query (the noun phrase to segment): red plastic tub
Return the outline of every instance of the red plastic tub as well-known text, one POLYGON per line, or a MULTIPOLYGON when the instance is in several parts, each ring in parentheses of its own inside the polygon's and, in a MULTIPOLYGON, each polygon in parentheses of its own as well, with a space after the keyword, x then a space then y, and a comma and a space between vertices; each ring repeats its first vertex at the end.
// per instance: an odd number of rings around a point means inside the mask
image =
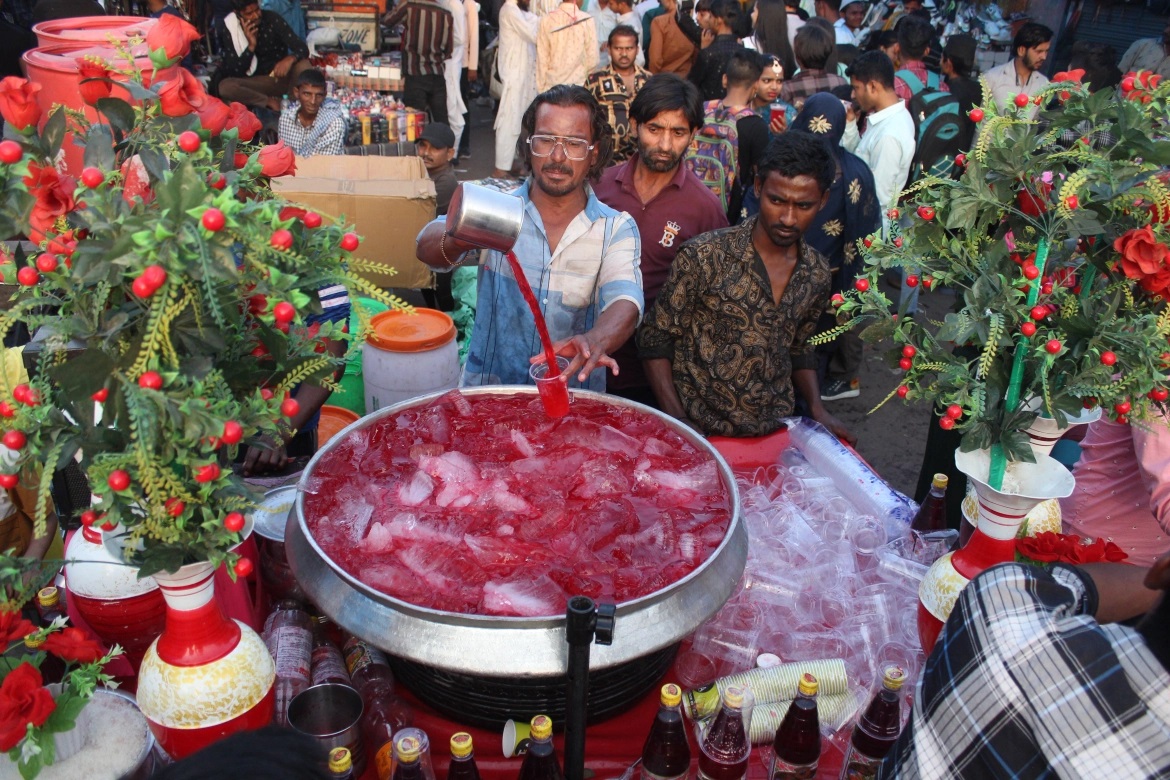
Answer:
POLYGON ((42 47, 63 43, 85 42, 103 44, 109 44, 111 40, 124 41, 135 37, 144 38, 147 32, 156 24, 157 20, 144 17, 130 16, 93 16, 45 21, 33 26, 33 32, 37 35, 38 45, 42 47))

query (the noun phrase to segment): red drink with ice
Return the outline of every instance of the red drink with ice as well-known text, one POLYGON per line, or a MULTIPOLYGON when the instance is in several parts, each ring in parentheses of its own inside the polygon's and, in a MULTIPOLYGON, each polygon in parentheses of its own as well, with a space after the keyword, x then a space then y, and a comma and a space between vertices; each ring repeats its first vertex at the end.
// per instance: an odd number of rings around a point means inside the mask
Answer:
POLYGON ((570 401, 568 390, 568 378, 563 374, 569 363, 567 358, 558 356, 555 363, 556 373, 549 375, 549 364, 536 364, 531 367, 530 374, 534 380, 545 411, 549 418, 558 419, 568 415, 570 401))
POLYGON ((712 724, 701 740, 698 773, 699 780, 740 780, 746 776, 750 752, 750 744, 748 740, 748 724, 744 719, 745 691, 737 686, 730 686, 723 691, 721 707, 712 724))
POLYGON ((714 459, 657 415, 583 395, 574 399, 574 414, 556 421, 544 416, 536 394, 452 391, 433 401, 381 417, 330 446, 315 462, 303 500, 307 528, 327 557, 367 585, 411 604, 455 613, 538 617, 562 614, 569 595, 625 602, 665 588, 700 566, 722 542, 731 521, 731 499, 714 459))

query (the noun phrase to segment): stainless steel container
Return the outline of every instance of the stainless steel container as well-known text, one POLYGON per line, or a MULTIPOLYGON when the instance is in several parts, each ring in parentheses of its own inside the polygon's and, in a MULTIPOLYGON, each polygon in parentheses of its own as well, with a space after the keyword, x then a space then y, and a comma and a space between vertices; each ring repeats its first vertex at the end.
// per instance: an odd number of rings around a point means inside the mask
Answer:
POLYGON ((510 251, 518 238, 524 219, 524 205, 520 198, 475 184, 464 182, 457 187, 452 197, 446 217, 446 232, 454 238, 477 246, 502 252, 510 251))
MULTIPOLYGON (((435 393, 379 410, 346 427, 321 449, 306 468, 298 484, 295 511, 290 513, 285 538, 288 559, 300 584, 315 604, 339 625, 393 655, 443 670, 487 677, 529 678, 562 676, 566 670, 565 616, 536 618, 458 614, 416 606, 387 595, 356 579, 326 556, 309 533, 305 518, 304 491, 319 460, 351 433, 409 408, 426 405, 443 394, 435 393)), ((738 493, 731 470, 716 450, 696 432, 663 413, 618 397, 578 390, 573 395, 636 409, 656 417, 714 459, 733 506, 728 532, 711 556, 690 574, 660 591, 618 605, 614 643, 591 648, 591 670, 610 669, 673 645, 714 614, 733 593, 746 563, 747 535, 740 518, 738 493)), ((536 394, 535 387, 507 387, 464 388, 465 395, 510 393, 536 394)))

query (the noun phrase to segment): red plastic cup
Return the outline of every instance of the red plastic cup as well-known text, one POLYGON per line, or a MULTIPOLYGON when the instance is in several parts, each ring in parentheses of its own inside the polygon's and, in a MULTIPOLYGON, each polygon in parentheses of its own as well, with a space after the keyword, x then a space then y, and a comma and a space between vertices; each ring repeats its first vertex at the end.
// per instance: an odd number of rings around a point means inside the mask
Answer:
POLYGON ((559 372, 554 376, 548 377, 548 363, 541 363, 533 364, 530 368, 530 375, 536 385, 546 413, 550 417, 556 419, 562 418, 568 414, 570 402, 567 383, 568 379, 565 373, 569 364, 569 359, 558 355, 557 360, 559 372))

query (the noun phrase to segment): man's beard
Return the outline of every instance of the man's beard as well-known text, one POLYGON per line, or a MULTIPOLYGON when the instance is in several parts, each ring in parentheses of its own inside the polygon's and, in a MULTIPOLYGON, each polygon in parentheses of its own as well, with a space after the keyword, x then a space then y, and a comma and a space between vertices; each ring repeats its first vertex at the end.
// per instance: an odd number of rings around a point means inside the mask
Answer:
POLYGON ((646 168, 654 172, 663 173, 671 171, 675 169, 681 160, 681 155, 665 154, 666 159, 659 158, 655 159, 652 154, 661 155, 665 153, 653 153, 643 147, 639 146, 639 156, 642 163, 646 168))

